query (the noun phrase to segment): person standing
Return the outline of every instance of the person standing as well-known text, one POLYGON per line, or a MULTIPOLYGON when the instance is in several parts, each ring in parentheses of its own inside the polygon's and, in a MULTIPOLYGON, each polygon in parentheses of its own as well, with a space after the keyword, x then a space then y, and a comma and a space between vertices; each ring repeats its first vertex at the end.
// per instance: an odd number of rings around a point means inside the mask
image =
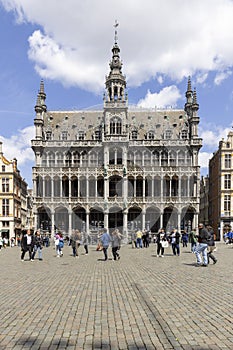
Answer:
POLYGON ((199 227, 198 244, 195 251, 196 256, 197 260, 197 266, 201 266, 206 267, 208 266, 208 259, 207 254, 208 242, 209 234, 207 230, 201 222, 199 225, 199 227), (202 254, 202 258, 201 256, 202 254))
POLYGON ((109 233, 108 233, 106 228, 104 228, 103 231, 103 233, 100 239, 101 242, 103 247, 104 259, 106 262, 108 259, 108 248, 111 241, 111 237, 109 233))
POLYGON ((121 240, 122 236, 118 229, 117 229, 113 231, 112 236, 112 249, 113 259, 115 260, 120 259, 120 256, 118 252, 120 249, 121 244, 121 240))
POLYGON ((213 264, 215 264, 217 263, 217 259, 216 258, 213 254, 213 252, 215 248, 214 232, 212 227, 209 225, 208 224, 207 229, 209 233, 209 238, 207 243, 208 245, 208 250, 207 254, 208 264, 209 264, 210 258, 213 262, 213 264))
POLYGON ((27 251, 28 251, 29 255, 29 259, 32 261, 33 261, 32 254, 34 246, 34 236, 32 234, 30 229, 28 229, 26 233, 23 234, 21 241, 21 251, 22 249, 21 257, 21 261, 24 261, 24 258, 27 251))
POLYGON ((44 260, 42 258, 43 239, 41 235, 40 232, 41 231, 36 231, 36 234, 34 240, 34 249, 32 255, 32 259, 34 260, 36 253, 37 251, 38 253, 38 257, 40 261, 44 260))
POLYGON ((180 253, 180 233, 176 230, 178 229, 173 229, 171 235, 171 243, 172 247, 173 255, 178 255, 179 257, 180 253))
POLYGON ((164 257, 164 247, 162 245, 162 241, 167 241, 166 236, 164 229, 160 229, 157 235, 156 244, 157 242, 157 257, 164 257), (161 256, 160 254, 161 252, 161 256))
POLYGON ((181 237, 181 241, 183 245, 183 247, 187 247, 188 239, 188 234, 186 230, 185 229, 182 233, 181 237))
POLYGON ((136 232, 136 242, 137 248, 142 248, 142 233, 140 229, 139 228, 136 232))

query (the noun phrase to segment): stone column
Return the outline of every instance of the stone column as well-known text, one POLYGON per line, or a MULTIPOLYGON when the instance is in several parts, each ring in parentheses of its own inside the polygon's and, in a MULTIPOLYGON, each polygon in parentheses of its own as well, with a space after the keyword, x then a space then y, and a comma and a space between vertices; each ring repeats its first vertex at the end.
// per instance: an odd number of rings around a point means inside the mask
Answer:
POLYGON ((178 229, 177 227, 179 233, 181 229, 181 214, 182 213, 178 212, 178 224, 177 222, 178 226, 178 229))
POLYGON ((127 219, 128 211, 126 208, 123 213, 123 235, 126 242, 124 243, 128 243, 128 234, 127 219))
POLYGON ((69 233, 68 231, 69 238, 71 236, 72 232, 72 211, 73 210, 69 209, 68 216, 68 220, 69 220, 68 225, 68 229, 69 233))
POLYGON ((55 223, 54 216, 54 211, 51 211, 51 236, 53 240, 54 234, 54 227, 55 223))
POLYGON ((89 215, 90 215, 89 211, 86 211, 86 232, 89 233, 89 215))

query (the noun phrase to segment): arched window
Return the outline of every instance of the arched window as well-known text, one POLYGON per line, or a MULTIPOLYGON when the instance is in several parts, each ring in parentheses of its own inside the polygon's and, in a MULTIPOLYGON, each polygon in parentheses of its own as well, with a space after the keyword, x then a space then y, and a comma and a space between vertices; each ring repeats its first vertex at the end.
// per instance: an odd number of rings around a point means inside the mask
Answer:
POLYGON ((110 120, 110 134, 114 135, 118 135, 122 133, 122 122, 120 118, 115 117, 110 120))

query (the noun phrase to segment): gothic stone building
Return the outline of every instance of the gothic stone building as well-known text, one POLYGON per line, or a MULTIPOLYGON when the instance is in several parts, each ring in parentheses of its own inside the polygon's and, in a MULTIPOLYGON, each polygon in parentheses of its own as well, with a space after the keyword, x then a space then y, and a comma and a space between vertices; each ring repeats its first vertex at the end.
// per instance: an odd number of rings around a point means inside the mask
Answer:
POLYGON ((110 62, 110 70, 105 82, 106 88, 102 110, 70 111, 48 111, 45 103, 46 97, 43 80, 41 83, 35 108, 36 115, 34 120, 35 130, 35 137, 32 141, 32 148, 35 154, 35 164, 33 170, 34 213, 36 227, 50 231, 52 235, 56 229, 70 234, 73 228, 93 232, 104 226, 110 229, 117 227, 127 236, 130 231, 139 228, 146 228, 156 233, 162 226, 168 230, 174 227, 190 229, 197 226, 199 210, 199 186, 200 170, 198 164, 198 154, 203 141, 198 137, 198 126, 199 122, 198 111, 199 107, 196 97, 196 90, 192 91, 190 78, 186 94, 186 102, 183 110, 132 109, 128 107, 128 99, 126 91, 126 80, 122 72, 122 63, 119 55, 120 49, 116 39, 112 49, 112 58, 110 62))

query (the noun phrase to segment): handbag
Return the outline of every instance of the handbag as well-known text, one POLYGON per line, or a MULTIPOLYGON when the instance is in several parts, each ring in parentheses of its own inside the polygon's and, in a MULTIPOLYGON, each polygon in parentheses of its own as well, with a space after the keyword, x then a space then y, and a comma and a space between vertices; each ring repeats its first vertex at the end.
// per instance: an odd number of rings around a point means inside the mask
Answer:
POLYGON ((161 241, 161 244, 163 248, 167 248, 169 246, 168 241, 163 241, 165 240, 161 241))

